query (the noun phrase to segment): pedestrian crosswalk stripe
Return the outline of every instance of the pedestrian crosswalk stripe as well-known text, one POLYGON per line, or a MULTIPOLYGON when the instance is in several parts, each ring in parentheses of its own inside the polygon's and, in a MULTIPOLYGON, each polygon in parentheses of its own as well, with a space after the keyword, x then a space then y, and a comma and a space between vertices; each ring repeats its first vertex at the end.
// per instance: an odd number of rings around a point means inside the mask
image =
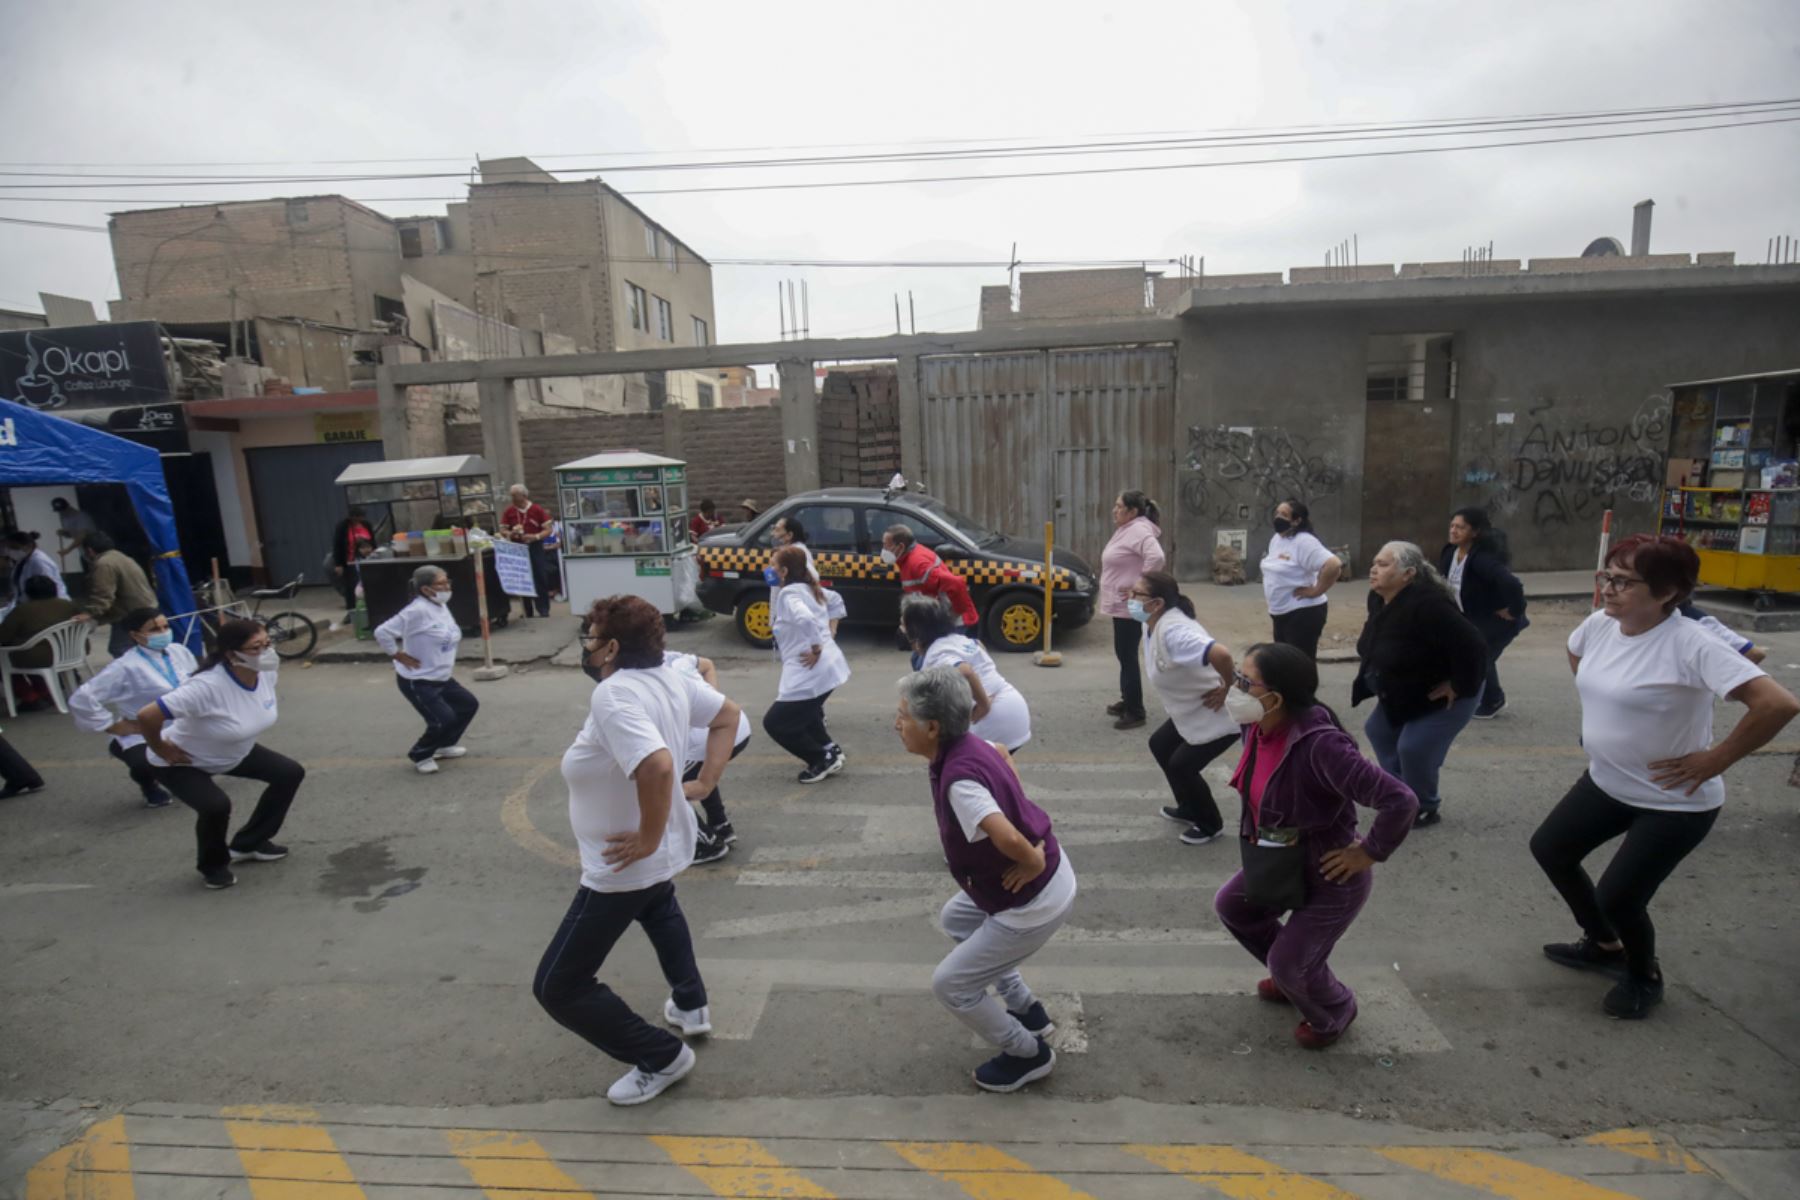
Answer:
POLYGON ((709 1187, 716 1195, 726 1197, 793 1197, 802 1200, 833 1200, 833 1193, 787 1167, 756 1140, 746 1138, 665 1136, 652 1136, 648 1139, 665 1151, 673 1161, 709 1187))
POLYGON ((493 1130, 447 1130, 446 1138, 455 1154, 474 1182, 493 1200, 593 1200, 592 1195, 556 1164, 536 1140, 526 1135, 493 1130))
POLYGON ((1645 1130, 1621 1129, 1595 1134, 1583 1139, 1586 1144, 1604 1147, 1658 1164, 1674 1167, 1692 1174, 1712 1174, 1711 1169, 1668 1137, 1645 1130))
POLYGON ((94 1124, 77 1140, 55 1151, 32 1167, 27 1174, 25 1200, 133 1200, 134 1188, 124 1116, 120 1115, 94 1124))
POLYGON ((238 1151, 254 1200, 362 1200, 363 1194, 329 1132, 319 1122, 318 1114, 311 1109, 285 1106, 239 1106, 222 1109, 227 1131, 238 1151))
POLYGON ((1376 1152, 1398 1163, 1433 1176, 1513 1200, 1634 1200, 1629 1195, 1563 1174, 1483 1150, 1469 1148, 1375 1147, 1376 1152))
POLYGON ((1121 1148, 1168 1170, 1238 1200, 1357 1200, 1354 1194, 1225 1145, 1127 1145, 1121 1148))
POLYGON ((888 1146, 910 1163, 945 1181, 955 1184, 975 1200, 1093 1200, 1086 1193, 1075 1190, 1055 1178, 1037 1172, 1028 1164, 992 1146, 967 1142, 888 1142, 888 1146))

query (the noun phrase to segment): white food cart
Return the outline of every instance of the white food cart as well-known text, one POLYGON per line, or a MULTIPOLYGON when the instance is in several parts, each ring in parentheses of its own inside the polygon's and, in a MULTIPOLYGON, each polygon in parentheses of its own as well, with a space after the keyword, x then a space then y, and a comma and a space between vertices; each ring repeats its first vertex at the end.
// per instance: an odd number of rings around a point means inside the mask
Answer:
POLYGON ((581 614, 599 596, 637 594, 669 616, 693 604, 699 569, 690 536, 685 462, 656 455, 630 451, 601 453, 555 467, 557 509, 562 525, 560 550, 570 610, 581 614))

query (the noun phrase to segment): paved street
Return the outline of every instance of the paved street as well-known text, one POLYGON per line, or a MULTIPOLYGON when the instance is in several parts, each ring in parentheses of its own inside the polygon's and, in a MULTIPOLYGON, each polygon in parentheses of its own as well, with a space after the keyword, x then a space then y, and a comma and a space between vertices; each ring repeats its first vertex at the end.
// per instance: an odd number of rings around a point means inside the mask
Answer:
MULTIPOLYGON (((1374 898, 1333 959, 1360 997, 1361 1017, 1338 1047, 1311 1054, 1293 1044, 1293 1015, 1255 1000, 1258 966, 1219 930, 1210 897, 1236 866, 1230 843, 1185 848, 1155 810, 1165 799, 1141 732, 1115 733, 1098 710, 1115 695, 1109 631, 1098 624, 1068 638, 1060 671, 1001 661, 1032 703, 1036 737, 1019 760, 1030 789, 1054 818, 1082 882, 1074 918, 1026 973, 1060 1025, 1058 1071, 1021 1097, 976 1095, 967 1074, 986 1052, 929 995, 930 969, 947 947, 931 918, 948 894, 920 762, 905 755, 889 727, 903 658, 872 632, 844 638, 856 675, 827 708, 850 768, 816 788, 761 733, 724 780, 740 839, 729 859, 680 880, 718 1027, 688 1081, 646 1110, 612 1110, 600 1095, 620 1070, 548 1020, 530 997, 530 975, 578 879, 557 760, 581 722, 588 681, 548 662, 475 687, 484 704, 465 759, 422 779, 401 758, 416 725, 383 665, 323 664, 282 674, 283 719, 268 742, 310 768, 282 839, 294 853, 283 863, 240 867, 238 888, 211 894, 198 887, 186 810, 146 811, 104 747, 52 713, 20 717, 6 731, 51 780, 49 790, 0 805, 0 1123, 0 1189, 45 1196, 393 1196, 481 1189, 490 1195, 1105 1196, 1638 1196, 1787 1196, 1799 1174, 1800 919, 1792 904, 1799 793, 1785 785, 1800 729, 1731 774, 1726 814, 1657 901, 1669 1001, 1644 1024, 1610 1022, 1598 1010, 1606 982, 1551 966, 1537 945, 1576 933, 1525 849, 1531 828, 1582 769, 1563 641, 1581 606, 1538 603, 1532 628, 1503 661, 1512 707, 1463 734, 1445 771, 1445 823, 1414 835, 1378 873, 1374 898)), ((673 632, 670 644, 717 657, 726 691, 758 716, 774 694, 775 666, 717 620, 673 632)), ((1237 649, 1264 633, 1256 589, 1205 590, 1201 617, 1237 649)), ((629 934, 605 976, 643 1012, 662 1003, 662 985, 647 943, 629 934)), ((1800 634, 1763 634, 1775 675, 1800 683, 1800 634)), ((1349 722, 1351 665, 1329 664, 1325 692, 1349 722)), ((1334 594, 1334 626, 1354 634, 1356 606, 1334 594)))

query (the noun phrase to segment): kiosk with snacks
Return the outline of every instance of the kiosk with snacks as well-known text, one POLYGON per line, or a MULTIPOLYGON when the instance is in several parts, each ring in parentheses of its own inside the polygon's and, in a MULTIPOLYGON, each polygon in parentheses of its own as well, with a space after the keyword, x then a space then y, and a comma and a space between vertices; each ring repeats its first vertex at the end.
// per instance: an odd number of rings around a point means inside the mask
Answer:
POLYGON ((1674 384, 1671 388, 1670 446, 1660 516, 1660 532, 1683 538, 1699 553, 1700 583, 1753 592, 1757 609, 1767 609, 1775 595, 1800 593, 1800 369, 1674 384))
POLYGON ((598 454, 555 467, 557 513, 562 523, 561 550, 564 577, 572 612, 581 613, 599 596, 634 593, 670 616, 691 604, 697 581, 697 563, 690 537, 685 462, 660 456, 630 451, 598 454))
MULTIPOLYGON (((472 544, 482 544, 497 526, 491 470, 481 456, 467 455, 358 463, 345 468, 335 480, 345 490, 345 509, 360 507, 375 535, 376 554, 358 563, 370 628, 385 621, 411 601, 407 582, 416 568, 431 563, 444 569, 452 585, 451 613, 465 632, 480 631, 472 544)), ((504 627, 509 603, 490 552, 481 556, 492 625, 504 627)))

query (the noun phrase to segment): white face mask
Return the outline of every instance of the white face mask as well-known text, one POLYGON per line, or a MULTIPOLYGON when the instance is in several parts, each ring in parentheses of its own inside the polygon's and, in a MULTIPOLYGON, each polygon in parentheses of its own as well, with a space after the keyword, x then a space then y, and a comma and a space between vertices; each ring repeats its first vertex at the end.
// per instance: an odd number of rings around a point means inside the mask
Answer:
POLYGON ((1227 694, 1225 705, 1225 710, 1232 720, 1241 726, 1260 722, 1266 714, 1264 707, 1258 699, 1239 688, 1233 686, 1227 694))
POLYGON ((892 550, 884 547, 880 552, 880 558, 883 563, 890 566, 894 565, 897 561, 897 554, 892 550))
POLYGON ((444 589, 427 594, 427 598, 432 602, 441 606, 447 605, 451 597, 452 593, 449 589, 444 589))
POLYGON ((275 672, 279 669, 280 659, 274 648, 270 645, 255 655, 247 655, 241 652, 232 654, 234 662, 241 667, 263 673, 275 672))

